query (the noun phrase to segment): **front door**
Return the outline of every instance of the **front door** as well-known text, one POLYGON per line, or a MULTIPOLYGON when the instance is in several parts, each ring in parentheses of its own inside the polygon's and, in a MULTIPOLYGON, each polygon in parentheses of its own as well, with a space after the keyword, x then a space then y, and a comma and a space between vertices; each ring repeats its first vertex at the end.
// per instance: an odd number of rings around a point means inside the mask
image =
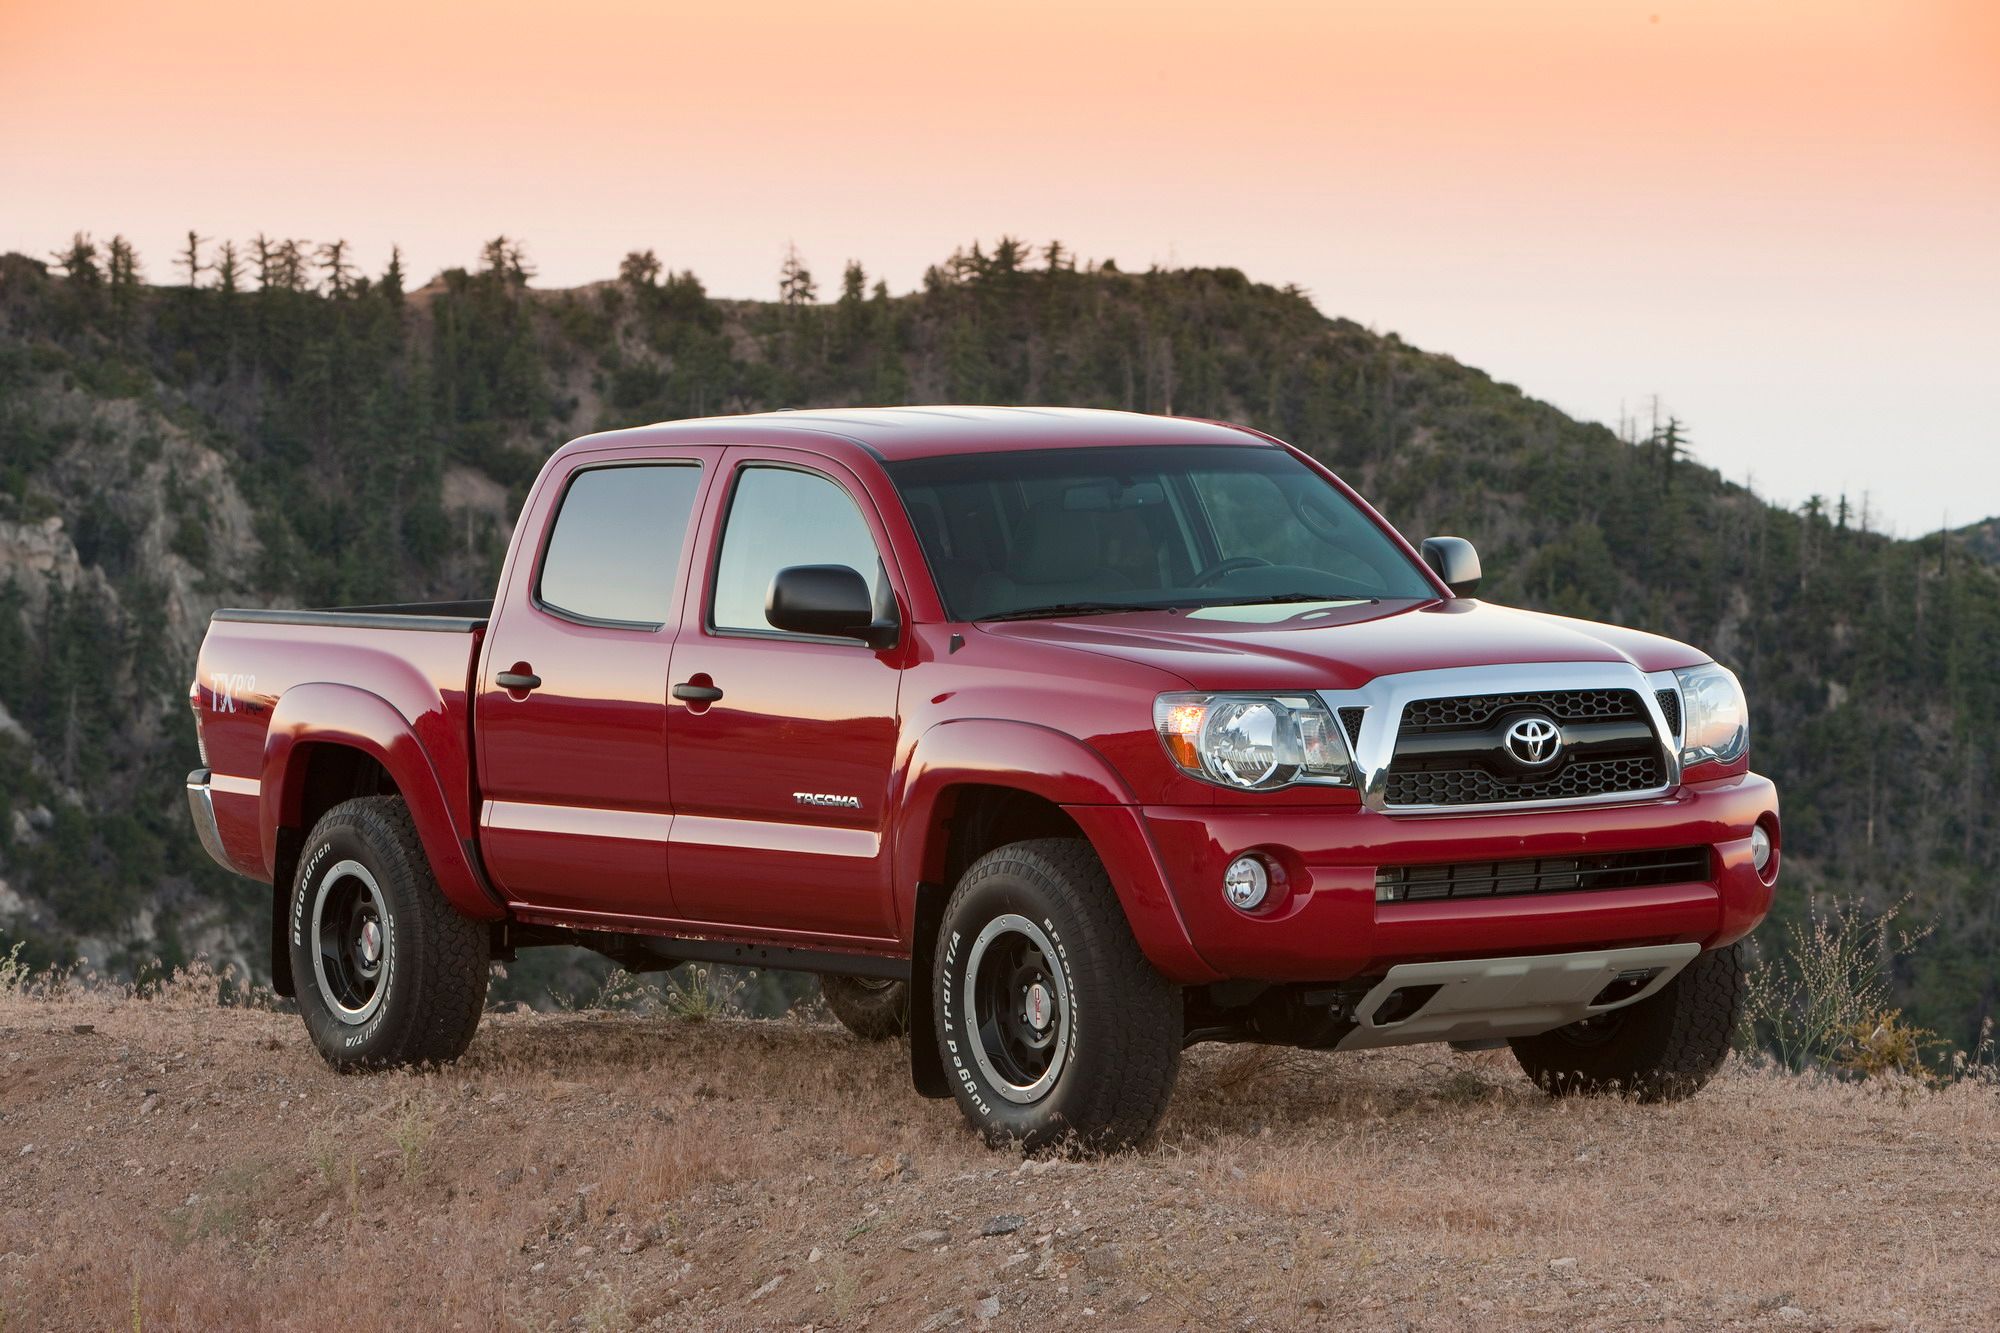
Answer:
POLYGON ((517 543, 510 580, 494 610, 476 703, 475 734, 482 793, 482 848, 489 875, 511 903, 621 918, 673 917, 667 850, 671 813, 666 733, 667 679, 679 619, 691 520, 719 450, 689 450, 667 459, 581 455, 567 474, 549 477, 517 543))
POLYGON ((721 507, 719 544, 706 589, 690 599, 671 674, 684 696, 668 703, 669 760, 676 800, 670 866, 680 915, 698 922, 880 941, 895 934, 890 886, 888 797, 897 735, 898 651, 877 651, 856 640, 789 634, 774 629, 764 617, 765 596, 778 569, 793 565, 834 564, 851 566, 873 581, 879 606, 894 606, 878 517, 850 474, 822 460, 733 449, 724 461, 729 490, 721 507))

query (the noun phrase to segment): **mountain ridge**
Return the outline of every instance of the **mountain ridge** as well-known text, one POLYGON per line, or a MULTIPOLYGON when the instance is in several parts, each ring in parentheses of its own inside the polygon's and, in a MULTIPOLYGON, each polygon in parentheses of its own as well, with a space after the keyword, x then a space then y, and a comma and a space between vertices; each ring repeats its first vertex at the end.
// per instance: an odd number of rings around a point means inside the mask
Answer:
POLYGON ((1651 629, 1693 642, 1742 672, 1754 698, 1757 765, 1779 779, 1787 807, 1787 914, 1811 894, 1910 905, 1939 928, 1923 952, 1897 965, 1897 994, 1916 1016, 1965 1046, 2000 1005, 2000 927, 1984 887, 2000 863, 1991 754, 2000 746, 2000 572, 1944 533, 1907 541, 1859 530, 1821 505, 1785 511, 1659 443, 1629 443, 1458 362, 1317 311, 1301 292, 1254 283, 1233 269, 1123 271, 1005 242, 958 252, 899 297, 851 265, 830 302, 803 269, 786 272, 779 302, 721 301, 643 252, 626 257, 618 279, 560 291, 530 288, 521 247, 501 239, 474 270, 454 269, 407 293, 396 265, 376 278, 260 255, 261 282, 211 269, 200 286, 150 286, 80 241, 59 266, 0 256, 0 612, 0 658, 28 665, 0 684, 6 786, 0 789, 0 926, 45 958, 80 951, 113 972, 202 952, 257 968, 260 897, 204 863, 187 830, 176 784, 195 748, 183 696, 208 609, 224 603, 308 605, 488 596, 518 504, 550 449, 591 429, 768 407, 959 400, 1109 406, 1238 420, 1288 439, 1332 465, 1406 532, 1460 531, 1480 544, 1494 600, 1651 629))

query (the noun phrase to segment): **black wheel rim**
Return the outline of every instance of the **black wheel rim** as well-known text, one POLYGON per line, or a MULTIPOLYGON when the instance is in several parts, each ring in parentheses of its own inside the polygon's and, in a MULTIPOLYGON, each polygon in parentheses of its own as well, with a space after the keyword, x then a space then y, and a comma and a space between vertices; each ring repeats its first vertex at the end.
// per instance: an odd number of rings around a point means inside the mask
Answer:
POLYGON ((380 1008, 391 970, 393 925, 380 889, 372 873, 357 861, 347 860, 334 865, 319 882, 310 921, 315 979, 321 997, 335 1017, 344 1024, 359 1025, 368 1022, 380 1008))
POLYGON ((1022 1105, 1041 1100, 1052 1090, 1066 1063, 1073 1012, 1067 976, 1059 964, 1056 948, 1041 927, 1024 917, 1009 913, 996 918, 981 931, 968 952, 966 972, 967 1034, 976 1062, 999 1096, 1022 1105))

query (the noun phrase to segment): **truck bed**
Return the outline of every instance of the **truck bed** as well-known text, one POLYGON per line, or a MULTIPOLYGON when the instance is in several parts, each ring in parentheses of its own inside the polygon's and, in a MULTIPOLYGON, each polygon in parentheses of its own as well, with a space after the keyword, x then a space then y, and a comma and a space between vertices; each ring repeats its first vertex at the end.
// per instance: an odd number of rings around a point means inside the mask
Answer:
POLYGON ((472 838, 474 830, 470 699, 492 603, 485 600, 307 609, 224 608, 215 612, 201 650, 190 702, 199 717, 221 857, 233 869, 268 881, 273 871, 273 846, 263 826, 281 806, 277 789, 266 807, 264 786, 280 777, 295 734, 306 724, 406 734, 418 741, 455 841, 472 838))

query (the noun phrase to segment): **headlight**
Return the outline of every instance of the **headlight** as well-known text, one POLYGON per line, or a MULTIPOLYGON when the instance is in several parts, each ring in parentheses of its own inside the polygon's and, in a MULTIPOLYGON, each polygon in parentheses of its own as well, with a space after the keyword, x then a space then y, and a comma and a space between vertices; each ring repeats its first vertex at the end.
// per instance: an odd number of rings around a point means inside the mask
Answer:
POLYGON ((1265 790, 1301 783, 1352 785, 1352 759, 1330 711, 1316 697, 1207 694, 1170 694, 1159 696, 1154 709, 1156 728, 1169 755, 1185 772, 1229 788, 1265 790))
POLYGON ((1720 665, 1712 663, 1676 671, 1683 703, 1682 765, 1687 767, 1706 762, 1732 763, 1743 756, 1748 750, 1749 726, 1746 698, 1735 675, 1720 665))

